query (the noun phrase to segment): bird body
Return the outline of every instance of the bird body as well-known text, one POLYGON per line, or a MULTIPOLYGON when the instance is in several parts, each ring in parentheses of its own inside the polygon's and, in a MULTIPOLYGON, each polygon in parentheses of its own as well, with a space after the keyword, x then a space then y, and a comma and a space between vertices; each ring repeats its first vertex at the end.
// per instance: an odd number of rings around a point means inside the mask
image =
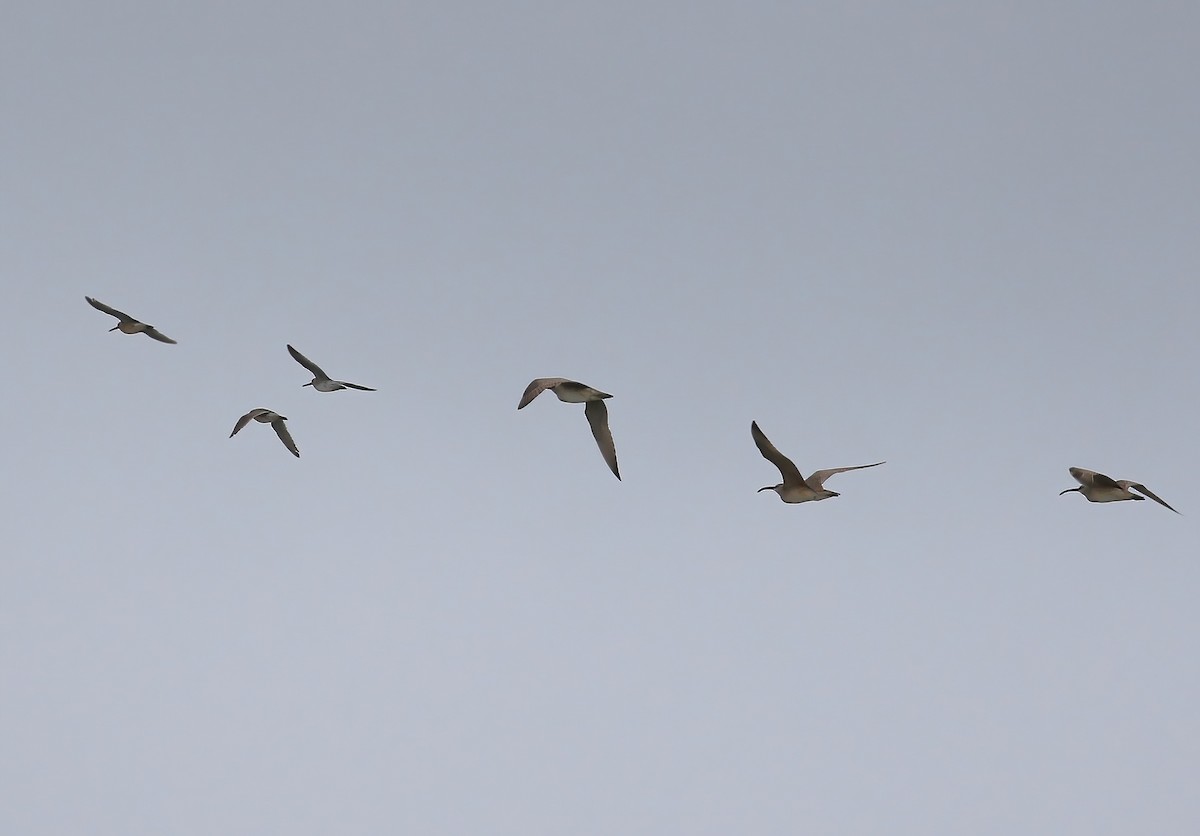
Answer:
POLYGON ((522 409, 535 399, 542 392, 549 389, 564 403, 585 403, 585 415, 602 456, 612 472, 620 480, 614 443, 608 422, 608 412, 604 400, 613 396, 585 384, 563 378, 541 378, 533 380, 527 387, 518 405, 518 410, 522 409))
POLYGON ((1114 480, 1104 474, 1077 467, 1069 467, 1069 473, 1080 483, 1079 487, 1066 489, 1060 492, 1060 496, 1070 492, 1080 492, 1088 501, 1099 503, 1134 500, 1139 501, 1149 498, 1178 514, 1179 512, 1163 500, 1140 484, 1129 480, 1114 480))
POLYGON ((316 391, 325 392, 331 392, 349 388, 365 391, 376 391, 375 389, 348 382, 331 379, 321 368, 311 361, 288 343, 287 348, 292 357, 314 375, 313 380, 302 386, 312 386, 316 391))
POLYGON ((296 457, 301 457, 298 449, 285 423, 287 418, 271 410, 264 408, 257 408, 251 410, 239 418, 230 435, 231 439, 252 420, 270 424, 286 448, 296 457))
POLYGON ((784 503, 796 504, 808 501, 817 501, 837 496, 841 494, 823 488, 815 489, 805 483, 798 484, 782 484, 760 488, 757 492, 761 492, 765 490, 772 490, 776 492, 784 503))
POLYGON ((118 330, 125 334, 132 334, 143 333, 158 341, 170 344, 176 344, 176 340, 170 338, 160 332, 153 326, 138 320, 123 312, 109 306, 92 297, 85 296, 85 300, 94 308, 115 317, 119 320, 117 325, 108 331, 118 330))
POLYGON ((560 401, 571 403, 584 403, 606 399, 612 396, 585 384, 562 378, 542 378, 533 380, 525 390, 517 408, 522 409, 535 399, 540 393, 548 389, 554 393, 560 401))
POLYGON ((753 420, 751 427, 752 437, 762 456, 776 466, 780 471, 783 482, 777 485, 761 487, 757 492, 771 490, 777 493, 783 502, 791 504, 821 500, 841 495, 824 487, 824 482, 830 477, 838 473, 878 466, 886 462, 880 462, 867 465, 835 468, 816 471, 805 479, 792 461, 781 453, 769 440, 753 420))

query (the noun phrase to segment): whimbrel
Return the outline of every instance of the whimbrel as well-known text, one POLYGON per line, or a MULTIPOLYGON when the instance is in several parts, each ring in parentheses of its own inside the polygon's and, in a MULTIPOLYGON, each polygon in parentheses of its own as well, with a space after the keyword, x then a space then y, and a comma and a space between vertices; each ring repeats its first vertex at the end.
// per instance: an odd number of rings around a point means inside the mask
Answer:
POLYGON ((1069 473, 1080 483, 1080 487, 1067 489, 1061 492, 1060 496, 1070 492, 1078 492, 1091 502, 1108 502, 1130 500, 1143 500, 1147 497, 1155 501, 1178 514, 1178 511, 1142 485, 1128 480, 1114 480, 1104 474, 1077 467, 1069 467, 1069 473), (1131 488, 1146 496, 1143 496, 1131 492, 1131 488))
POLYGON ((316 391, 325 392, 330 392, 349 388, 366 391, 377 391, 374 389, 349 382, 333 380, 318 366, 307 358, 288 343, 287 348, 292 357, 314 375, 313 380, 303 386, 312 386, 316 391))
POLYGON ((540 378, 532 381, 525 390, 518 405, 518 410, 524 408, 542 392, 549 389, 563 402, 572 403, 585 403, 585 415, 602 456, 615 476, 620 480, 614 442, 608 423, 608 412, 603 400, 613 396, 584 384, 562 378, 540 378))
POLYGON ((775 491, 785 503, 797 503, 821 500, 840 495, 823 487, 824 482, 831 476, 843 472, 877 466, 886 462, 880 462, 867 465, 826 469, 817 471, 805 479, 793 462, 777 450, 760 429, 756 422, 752 421, 751 428, 752 436, 762 456, 776 466, 780 471, 783 480, 781 484, 760 488, 758 492, 769 490, 775 491))
POLYGON ((241 416, 230 434, 230 438, 237 434, 251 419, 263 423, 270 423, 285 447, 296 457, 300 457, 300 453, 285 424, 286 418, 271 410, 263 408, 256 408, 241 416))
POLYGON ((166 336, 150 325, 142 322, 89 296, 85 296, 85 300, 94 308, 119 319, 119 323, 108 331, 120 330, 122 333, 129 334, 143 333, 158 341, 175 345, 177 341, 166 336))

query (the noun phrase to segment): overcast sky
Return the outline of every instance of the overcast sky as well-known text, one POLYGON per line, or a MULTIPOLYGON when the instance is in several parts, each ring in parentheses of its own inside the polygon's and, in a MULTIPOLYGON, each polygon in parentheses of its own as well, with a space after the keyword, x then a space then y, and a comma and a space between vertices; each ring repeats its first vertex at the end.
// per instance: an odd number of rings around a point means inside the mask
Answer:
POLYGON ((1193 3, 355 2, 7 2, 0 9, 0 277, 5 295, 0 640, 0 831, 11 835, 468 834, 615 836, 619 834, 1194 834, 1200 831, 1200 556, 1197 434, 1200 223, 1200 7, 1193 3), (759 488, 779 480, 749 437, 752 418, 803 471, 886 460, 886 466, 832 477, 837 499, 791 506, 759 488), (579 407, 545 395, 517 413, 522 389, 535 376, 565 376, 606 390, 623 482, 607 471, 579 407), (1095 505, 1072 493, 1071 464, 1143 482, 1184 514, 1145 501, 1095 505), (259 423, 227 438, 238 416, 260 405, 287 415, 299 460, 259 423), (118 333, 85 293, 157 326, 179 345, 118 333), (314 393, 287 342, 339 377, 379 390, 314 393))

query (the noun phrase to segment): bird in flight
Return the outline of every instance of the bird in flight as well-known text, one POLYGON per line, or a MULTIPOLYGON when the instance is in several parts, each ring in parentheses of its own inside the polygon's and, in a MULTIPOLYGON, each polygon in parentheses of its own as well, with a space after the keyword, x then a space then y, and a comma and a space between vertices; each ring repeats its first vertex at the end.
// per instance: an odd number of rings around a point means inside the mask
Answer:
POLYGON ((518 410, 525 407, 544 391, 549 389, 564 403, 585 403, 585 415, 602 456, 612 472, 620 480, 615 448, 608 421, 608 412, 604 400, 613 397, 585 384, 563 378, 539 378, 532 381, 525 390, 518 405, 518 410))
POLYGON ((762 456, 778 468, 783 479, 781 484, 760 488, 758 492, 774 490, 785 503, 799 503, 809 501, 817 501, 841 495, 839 493, 825 489, 824 482, 833 475, 844 472, 878 466, 886 462, 880 462, 867 465, 835 468, 816 471, 805 479, 792 461, 781 453, 769 440, 753 420, 751 426, 752 437, 762 456))
POLYGON ((231 439, 252 420, 270 424, 286 448, 296 457, 300 457, 300 453, 285 424, 286 418, 271 410, 263 408, 256 408, 241 416, 236 423, 230 435, 231 439))
POLYGON ((126 334, 132 334, 143 333, 158 341, 170 344, 176 344, 176 340, 170 338, 160 332, 153 326, 140 321, 123 312, 109 306, 92 297, 85 296, 85 300, 94 308, 119 319, 118 324, 109 331, 119 330, 126 334))
POLYGON ((1078 492, 1091 502, 1107 502, 1131 500, 1139 501, 1149 498, 1178 514, 1179 512, 1143 485, 1129 480, 1114 480, 1104 474, 1077 467, 1069 467, 1069 473, 1080 483, 1079 487, 1066 489, 1060 492, 1060 496, 1070 492, 1078 492))
POLYGON ((287 349, 294 359, 314 375, 313 380, 303 386, 312 386, 316 391, 325 392, 330 392, 349 388, 366 391, 376 391, 375 389, 343 381, 333 380, 318 366, 288 343, 287 349))

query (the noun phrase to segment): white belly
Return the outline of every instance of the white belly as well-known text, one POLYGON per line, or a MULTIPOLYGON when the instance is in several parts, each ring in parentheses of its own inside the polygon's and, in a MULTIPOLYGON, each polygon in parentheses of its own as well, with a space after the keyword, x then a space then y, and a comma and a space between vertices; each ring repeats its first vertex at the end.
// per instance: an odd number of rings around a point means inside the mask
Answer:
POLYGON ((794 504, 826 498, 825 496, 817 494, 807 487, 794 487, 790 486, 784 488, 779 494, 781 498, 785 503, 794 504))
POLYGON ((584 403, 595 399, 595 390, 587 389, 579 389, 562 387, 558 387, 553 390, 555 394, 561 401, 569 403, 584 403))
POLYGON ((1127 500, 1133 499, 1128 492, 1118 488, 1105 487, 1107 488, 1094 489, 1087 498, 1094 502, 1109 502, 1127 500))

